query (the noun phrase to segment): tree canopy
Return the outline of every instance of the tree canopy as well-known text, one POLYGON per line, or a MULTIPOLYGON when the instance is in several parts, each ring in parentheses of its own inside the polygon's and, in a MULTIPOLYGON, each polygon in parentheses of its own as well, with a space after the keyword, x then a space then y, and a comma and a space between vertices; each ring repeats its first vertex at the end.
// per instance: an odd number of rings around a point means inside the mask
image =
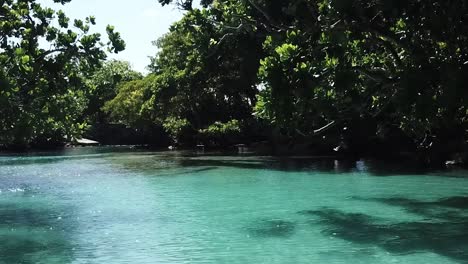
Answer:
MULTIPOLYGON (((180 126, 187 127, 186 131, 195 135, 197 131, 204 129, 216 122, 228 122, 232 120, 243 120, 252 118, 252 109, 256 102, 256 82, 263 38, 247 30, 236 37, 225 41, 221 40, 230 30, 225 25, 236 23, 239 19, 234 16, 223 16, 223 8, 233 7, 237 4, 233 1, 214 9, 193 9, 186 14, 183 19, 172 25, 168 33, 153 43, 159 48, 160 52, 152 58, 152 62, 149 67, 153 76, 150 84, 140 86, 144 91, 141 98, 144 102, 134 101, 137 105, 132 107, 137 113, 145 113, 145 117, 164 126, 174 138, 178 138, 177 134, 184 130, 180 126)), ((119 113, 122 106, 129 103, 130 93, 134 93, 137 83, 129 83, 127 87, 121 87, 120 94, 105 108, 114 116, 119 113)), ((127 120, 131 123, 136 121, 127 120)), ((131 119, 136 116, 132 114, 131 119)))
MULTIPOLYGON (((295 141, 309 141, 313 145, 326 139, 333 145, 356 151, 383 144, 398 151, 406 150, 443 155, 461 150, 468 140, 468 6, 465 1, 415 0, 404 1, 382 0, 363 1, 329 0, 303 0, 293 1, 271 0, 206 0, 196 4, 191 0, 158 0, 161 5, 174 4, 185 11, 183 18, 171 26, 168 33, 154 42, 158 49, 149 66, 150 74, 144 77, 132 71, 127 63, 109 62, 99 70, 106 53, 100 35, 88 33, 95 19, 91 17, 71 23, 63 12, 42 7, 34 1, 7 1, 0 11, 1 42, 2 47, 0 80, 3 88, 0 94, 2 141, 22 143, 41 138, 58 138, 78 132, 85 120, 118 122, 130 127, 162 126, 175 142, 189 145, 204 141, 222 145, 241 134, 254 141, 259 130, 265 138, 281 136, 291 145, 295 141), (50 43, 51 49, 45 49, 39 44, 44 40, 50 43)), ((112 26, 108 26, 109 50, 119 52, 125 45, 112 26)))
POLYGON ((242 98, 250 103, 241 120, 252 113, 259 119, 266 121, 290 137, 311 137, 328 133, 351 134, 361 133, 374 139, 387 139, 399 133, 415 149, 429 149, 456 139, 461 142, 467 139, 468 93, 466 89, 468 64, 467 37, 467 4, 463 1, 396 1, 384 0, 362 1, 328 0, 273 1, 255 0, 233 1, 202 1, 202 9, 193 8, 192 1, 164 1, 158 1, 164 5, 173 3, 186 10, 184 18, 172 27, 170 33, 158 42, 161 50, 151 66, 155 74, 168 74, 174 76, 171 99, 178 116, 187 117, 197 129, 215 121, 228 121, 216 114, 236 119, 231 113, 239 113, 243 108, 231 111, 221 110, 230 102, 219 99, 233 92, 241 97, 232 101, 238 107, 242 105, 242 98), (247 74, 239 75, 238 68, 249 66, 247 74), (215 112, 201 110, 208 106, 215 106, 215 112), (200 123, 198 115, 209 119, 200 123), (245 92, 239 94, 239 86, 245 92))
MULTIPOLYGON (((84 19, 71 21, 61 10, 57 11, 42 6, 34 0, 5 0, 0 8, 0 81, 1 85, 0 96, 0 142, 18 145, 26 145, 32 142, 48 142, 63 141, 64 136, 70 139, 84 128, 84 123, 80 119, 81 113, 86 107, 84 78, 88 77, 106 58, 106 49, 112 52, 121 52, 125 47, 125 43, 111 25, 107 27, 107 31, 109 40, 107 44, 102 43, 102 37, 97 33, 90 33, 90 29, 95 23, 95 18, 91 16, 84 19)), ((56 2, 64 4, 70 1, 61 0, 56 2)))
POLYGON ((106 62, 89 77, 84 81, 87 86, 87 94, 88 102, 87 107, 84 113, 84 117, 88 120, 89 123, 104 123, 109 121, 107 115, 102 110, 106 102, 112 100, 117 94, 119 85, 123 83, 141 79, 143 78, 142 74, 133 70, 129 62, 115 60, 111 60, 106 62))

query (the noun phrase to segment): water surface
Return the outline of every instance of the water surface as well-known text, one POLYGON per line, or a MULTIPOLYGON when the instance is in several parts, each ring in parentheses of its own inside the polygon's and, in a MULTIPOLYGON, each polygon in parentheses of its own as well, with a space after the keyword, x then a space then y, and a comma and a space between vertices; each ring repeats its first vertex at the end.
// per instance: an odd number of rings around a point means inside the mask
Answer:
POLYGON ((97 149, 72 149, 57 153, 0 156, 0 263, 352 263, 468 263, 468 175, 467 171, 434 172, 415 170, 405 165, 366 161, 353 162, 317 159, 234 156, 188 155, 178 152, 161 153, 97 149))

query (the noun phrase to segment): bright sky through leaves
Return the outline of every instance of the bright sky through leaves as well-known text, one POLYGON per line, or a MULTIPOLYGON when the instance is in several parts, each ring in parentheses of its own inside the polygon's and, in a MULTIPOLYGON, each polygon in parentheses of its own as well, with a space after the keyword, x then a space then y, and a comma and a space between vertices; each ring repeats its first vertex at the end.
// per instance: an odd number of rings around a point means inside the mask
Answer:
POLYGON ((61 9, 72 19, 83 19, 88 16, 92 15, 96 17, 97 26, 95 28, 105 37, 105 27, 109 24, 115 26, 116 31, 120 32, 122 37, 126 43, 126 50, 118 54, 113 54, 108 57, 122 60, 129 61, 135 69, 141 72, 146 72, 145 68, 150 62, 148 56, 155 56, 157 49, 150 43, 167 32, 170 25, 182 17, 181 11, 172 6, 162 7, 156 0, 139 0, 135 1, 119 0, 75 0, 63 6, 59 4, 55 4, 52 0, 39 0, 38 2, 46 6, 52 7, 57 10, 61 9))

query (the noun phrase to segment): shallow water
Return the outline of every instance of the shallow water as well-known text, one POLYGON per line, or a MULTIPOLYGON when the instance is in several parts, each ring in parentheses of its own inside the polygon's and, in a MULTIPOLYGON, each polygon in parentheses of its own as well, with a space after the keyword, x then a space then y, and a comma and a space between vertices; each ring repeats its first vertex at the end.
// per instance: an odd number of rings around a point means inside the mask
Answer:
POLYGON ((72 149, 59 153, 0 156, 0 263, 439 263, 468 263, 468 171, 425 172, 402 165, 365 161, 352 162, 311 159, 282 159, 267 157, 188 155, 179 152, 157 153, 97 148, 93 149, 72 149))

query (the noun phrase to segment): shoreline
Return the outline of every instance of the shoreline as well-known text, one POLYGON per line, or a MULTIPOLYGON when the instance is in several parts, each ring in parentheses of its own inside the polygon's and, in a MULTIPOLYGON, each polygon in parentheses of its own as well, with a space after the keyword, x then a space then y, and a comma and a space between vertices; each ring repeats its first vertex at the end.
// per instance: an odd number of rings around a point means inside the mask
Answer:
MULTIPOLYGON (((329 153, 312 153, 304 151, 293 153, 290 151, 281 152, 272 150, 266 151, 263 149, 259 150, 252 147, 246 146, 247 150, 242 152, 236 150, 236 146, 224 147, 207 147, 201 150, 196 147, 180 147, 172 149, 165 147, 146 145, 94 145, 90 146, 74 145, 59 146, 43 148, 32 147, 16 149, 0 147, 0 156, 19 155, 27 155, 59 153, 75 149, 94 149, 109 150, 110 153, 117 150, 130 151, 143 151, 167 153, 181 153, 191 156, 233 156, 256 157, 271 157, 281 159, 305 160, 310 159, 337 160, 346 161, 377 160, 385 162, 401 162, 431 169, 442 169, 459 168, 468 169, 468 163, 461 160, 454 160, 446 159, 443 163, 422 161, 418 156, 418 152, 382 153, 329 153)), ((461 153, 461 155, 467 155, 468 153, 461 153)))

